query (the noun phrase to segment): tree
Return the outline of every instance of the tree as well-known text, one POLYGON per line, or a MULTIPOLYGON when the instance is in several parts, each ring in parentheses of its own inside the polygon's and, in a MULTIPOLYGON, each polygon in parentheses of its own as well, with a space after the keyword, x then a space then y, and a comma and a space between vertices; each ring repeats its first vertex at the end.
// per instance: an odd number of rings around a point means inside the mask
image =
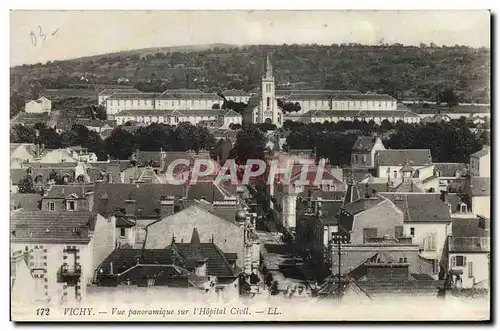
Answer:
POLYGON ((459 103, 457 94, 450 88, 448 88, 439 94, 439 100, 441 103, 443 102, 447 104, 449 108, 451 108, 458 105, 459 103))
POLYGON ((19 181, 18 186, 18 192, 27 194, 28 193, 36 193, 36 191, 34 185, 32 175, 31 177, 28 173, 26 176, 19 181))
POLYGON ((216 103, 212 105, 212 109, 220 109, 220 104, 216 103))
POLYGON ((134 135, 128 132, 123 130, 119 127, 118 127, 113 130, 111 134, 104 142, 107 153, 115 159, 126 160, 131 156, 135 149, 135 142, 134 135))
POLYGON ((96 113, 96 117, 101 120, 106 120, 107 118, 107 116, 105 108, 101 105, 97 107, 96 113))
POLYGON ((243 127, 238 133, 235 146, 233 149, 233 154, 236 158, 236 162, 239 164, 246 164, 248 159, 263 159, 266 148, 267 138, 262 131, 260 131, 256 125, 251 125, 243 127))

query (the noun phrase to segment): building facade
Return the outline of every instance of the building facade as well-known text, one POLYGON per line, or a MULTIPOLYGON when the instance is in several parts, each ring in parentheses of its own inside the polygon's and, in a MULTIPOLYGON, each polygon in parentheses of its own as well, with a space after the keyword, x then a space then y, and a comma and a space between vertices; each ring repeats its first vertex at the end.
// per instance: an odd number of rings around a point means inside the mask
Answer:
POLYGON ((45 113, 50 113, 51 111, 51 100, 44 96, 43 96, 35 100, 31 100, 25 103, 25 112, 28 113, 40 114, 45 113))

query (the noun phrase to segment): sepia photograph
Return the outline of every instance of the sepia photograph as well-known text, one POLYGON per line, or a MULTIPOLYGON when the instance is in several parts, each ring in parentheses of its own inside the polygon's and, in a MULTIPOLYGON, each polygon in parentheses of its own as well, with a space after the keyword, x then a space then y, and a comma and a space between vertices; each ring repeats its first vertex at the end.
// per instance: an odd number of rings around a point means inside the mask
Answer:
POLYGON ((491 12, 487 10, 14 10, 10 11, 10 182, 9 236, 10 320, 14 322, 278 322, 491 321, 491 106, 491 12))

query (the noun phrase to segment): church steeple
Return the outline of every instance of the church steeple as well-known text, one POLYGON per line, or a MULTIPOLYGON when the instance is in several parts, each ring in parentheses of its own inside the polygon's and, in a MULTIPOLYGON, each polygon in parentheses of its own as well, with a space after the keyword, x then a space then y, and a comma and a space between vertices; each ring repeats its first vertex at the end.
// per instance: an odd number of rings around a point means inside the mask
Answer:
POLYGON ((264 78, 267 79, 272 79, 274 78, 272 64, 270 58, 269 53, 267 53, 265 67, 264 74, 264 78))

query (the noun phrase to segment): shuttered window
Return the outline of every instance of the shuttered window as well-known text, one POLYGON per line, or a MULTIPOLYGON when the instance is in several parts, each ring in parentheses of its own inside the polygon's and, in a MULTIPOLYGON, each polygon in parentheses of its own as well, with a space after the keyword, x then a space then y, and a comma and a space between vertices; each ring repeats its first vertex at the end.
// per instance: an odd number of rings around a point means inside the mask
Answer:
POLYGON ((396 226, 395 229, 395 238, 399 238, 403 237, 403 226, 396 226))
POLYGON ((426 235, 425 240, 424 246, 426 251, 435 251, 436 249, 436 235, 437 234, 434 233, 426 235))
POLYGON ((466 257, 464 256, 452 256, 451 261, 452 267, 465 267, 466 265, 466 257))
POLYGON ((364 228, 363 231, 363 243, 365 243, 369 242, 369 239, 372 238, 377 238, 377 228, 364 228))
POLYGON ((473 274, 473 263, 472 261, 468 263, 468 276, 469 278, 473 278, 474 277, 473 274))

